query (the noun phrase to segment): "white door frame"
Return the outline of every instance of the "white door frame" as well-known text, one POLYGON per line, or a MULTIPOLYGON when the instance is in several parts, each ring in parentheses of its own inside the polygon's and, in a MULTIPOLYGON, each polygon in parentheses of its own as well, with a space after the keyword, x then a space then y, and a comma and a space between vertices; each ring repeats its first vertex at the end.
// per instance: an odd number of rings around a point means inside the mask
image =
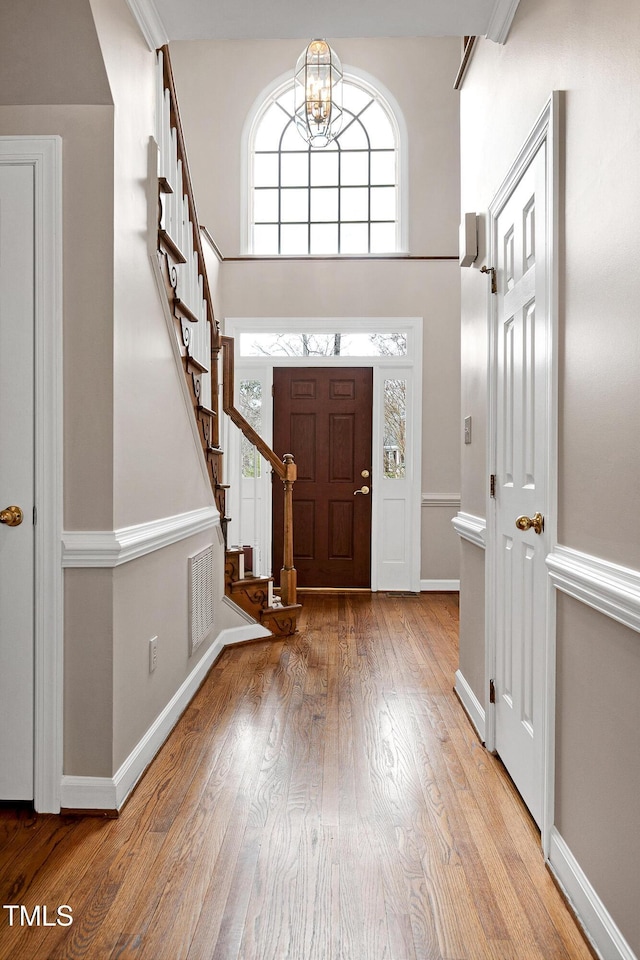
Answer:
MULTIPOLYGON (((549 370, 547 402, 547 501, 545 507, 545 530, 551 552, 557 544, 557 480, 558 464, 557 443, 558 349, 558 236, 559 214, 559 131, 560 93, 553 92, 490 205, 487 225, 489 265, 497 262, 496 235, 497 218, 518 181, 540 147, 546 140, 546 212, 547 302, 549 306, 547 317, 547 339, 549 355, 549 370)), ((543 803, 541 833, 543 852, 548 857, 551 829, 554 822, 555 723, 555 691, 556 679, 555 656, 556 628, 555 595, 550 579, 547 578, 543 705, 543 803)), ((490 682, 495 676, 496 662, 497 519, 496 502, 487 490, 485 667, 486 741, 487 750, 496 750, 496 724, 495 705, 490 702, 490 682)), ((489 293, 489 343, 488 376, 489 393, 488 456, 489 472, 495 474, 497 458, 497 328, 498 318, 496 297, 489 293)))
MULTIPOLYGON (((271 445, 273 412, 271 392, 274 366, 359 366, 372 367, 374 379, 372 452, 372 479, 371 590, 397 590, 420 592, 422 425, 422 395, 423 317, 279 318, 234 318, 225 318, 225 332, 237 342, 243 332, 297 332, 386 333, 402 331, 408 334, 407 356, 392 356, 264 357, 242 357, 236 352, 236 383, 240 373, 253 369, 262 371, 265 386, 263 432, 264 439, 271 445), (382 381, 385 375, 392 378, 406 376, 410 389, 410 397, 407 407, 407 480, 381 480, 375 475, 382 462, 382 381), (408 571, 397 584, 393 579, 393 571, 387 570, 380 545, 385 522, 384 507, 385 494, 394 491, 383 484, 406 483, 406 500, 410 515, 405 522, 406 561, 403 565, 408 571)), ((240 479, 232 450, 240 445, 229 436, 225 444, 230 453, 229 474, 232 490, 240 490, 240 479)), ((265 551, 270 558, 271 523, 270 518, 267 533, 269 540, 265 551)))
POLYGON ((62 507, 62 140, 58 136, 0 137, 0 163, 7 165, 30 165, 34 172, 35 296, 35 398, 35 539, 34 643, 34 805, 37 812, 56 813, 60 811, 60 794, 63 765, 63 607, 61 553, 62 507))

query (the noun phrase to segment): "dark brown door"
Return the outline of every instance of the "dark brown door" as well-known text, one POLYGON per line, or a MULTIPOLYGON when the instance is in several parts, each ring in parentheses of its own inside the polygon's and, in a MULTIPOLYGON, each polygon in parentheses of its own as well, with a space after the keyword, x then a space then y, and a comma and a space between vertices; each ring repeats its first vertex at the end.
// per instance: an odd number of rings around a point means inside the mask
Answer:
MULTIPOLYGON (((371 560, 371 492, 357 492, 371 488, 373 372, 371 368, 310 368, 274 368, 274 450, 280 456, 292 452, 297 466, 297 480, 294 486, 294 560, 299 586, 330 587, 369 587, 371 560)), ((280 481, 275 477, 273 485, 273 571, 277 578, 282 564, 283 521, 283 499, 280 481)))

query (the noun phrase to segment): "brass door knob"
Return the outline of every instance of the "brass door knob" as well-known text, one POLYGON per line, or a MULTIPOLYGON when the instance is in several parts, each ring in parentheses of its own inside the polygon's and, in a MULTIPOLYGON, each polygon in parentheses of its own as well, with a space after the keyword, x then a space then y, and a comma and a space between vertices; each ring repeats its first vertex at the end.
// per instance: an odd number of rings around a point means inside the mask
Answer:
POLYGON ((21 524, 23 520, 23 511, 17 506, 13 505, 8 507, 0 512, 0 523, 10 526, 17 526, 21 524))
POLYGON ((518 517, 515 522, 516 526, 519 530, 526 531, 532 528, 537 535, 541 534, 544 528, 544 517, 538 512, 531 518, 524 516, 518 517))
POLYGON ((370 489, 368 486, 364 485, 359 489, 355 491, 354 490, 354 495, 356 495, 360 494, 367 495, 370 493, 370 489))

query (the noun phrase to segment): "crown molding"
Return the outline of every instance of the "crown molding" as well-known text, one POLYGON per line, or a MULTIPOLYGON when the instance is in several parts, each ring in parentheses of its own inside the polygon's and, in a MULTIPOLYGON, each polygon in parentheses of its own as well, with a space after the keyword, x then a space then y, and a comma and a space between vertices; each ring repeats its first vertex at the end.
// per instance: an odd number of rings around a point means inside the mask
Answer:
POLYGON ((490 17, 486 35, 486 38, 500 44, 505 43, 519 4, 519 0, 495 0, 493 11, 490 17))
POLYGON ((155 51, 169 42, 169 37, 153 0, 127 0, 128 5, 151 51, 155 51))

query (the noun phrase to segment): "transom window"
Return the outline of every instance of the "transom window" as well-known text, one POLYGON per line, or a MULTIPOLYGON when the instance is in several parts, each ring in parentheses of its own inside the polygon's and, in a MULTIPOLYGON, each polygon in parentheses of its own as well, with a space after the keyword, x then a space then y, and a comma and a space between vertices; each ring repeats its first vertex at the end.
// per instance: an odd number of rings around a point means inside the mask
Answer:
POLYGON ((343 120, 341 133, 325 148, 311 148, 300 136, 295 126, 293 82, 281 88, 267 100, 255 124, 251 154, 251 189, 250 252, 259 255, 296 255, 377 254, 394 253, 399 250, 399 228, 398 135, 394 115, 380 94, 367 84, 346 76, 343 82, 343 120))

